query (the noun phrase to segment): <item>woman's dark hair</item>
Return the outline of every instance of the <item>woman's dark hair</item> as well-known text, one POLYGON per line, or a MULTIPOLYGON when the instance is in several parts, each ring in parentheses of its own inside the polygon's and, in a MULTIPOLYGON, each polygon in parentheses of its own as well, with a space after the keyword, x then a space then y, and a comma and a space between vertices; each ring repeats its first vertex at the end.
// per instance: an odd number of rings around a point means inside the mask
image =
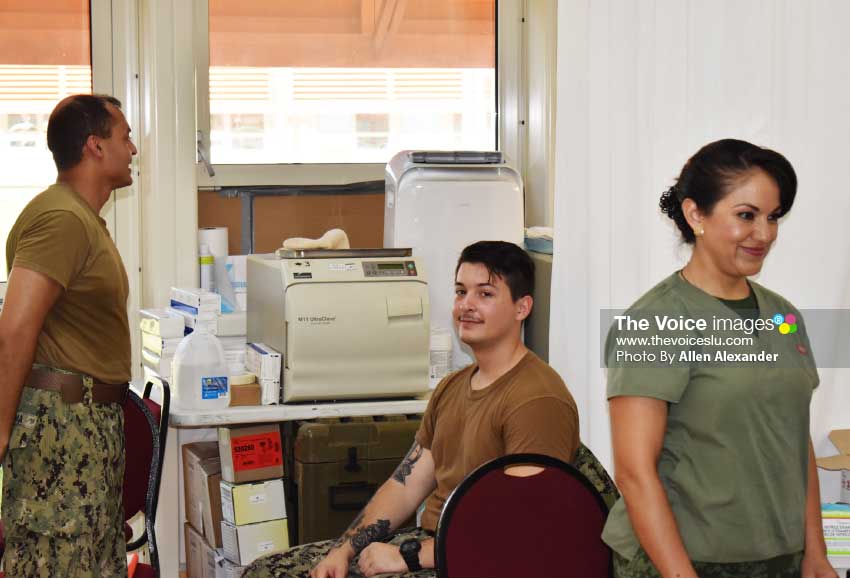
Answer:
POLYGON ((106 105, 112 105, 120 109, 122 103, 113 96, 81 94, 71 96, 60 102, 50 115, 47 130, 47 143, 58 171, 70 169, 77 165, 82 159, 83 146, 90 135, 95 135, 104 138, 109 138, 111 134, 113 118, 106 105))
POLYGON ((527 295, 533 295, 535 267, 534 263, 527 252, 515 244, 503 241, 479 241, 463 249, 458 261, 455 276, 463 263, 480 263, 486 267, 491 276, 495 275, 503 279, 510 290, 513 302, 527 295))
POLYGON ((663 213, 674 220, 686 243, 694 243, 695 235, 685 218, 681 205, 686 198, 693 199, 701 211, 708 215, 736 182, 755 169, 761 169, 773 179, 779 188, 780 198, 780 217, 790 211, 796 194, 797 184, 796 174, 790 162, 778 152, 757 146, 745 141, 733 139, 723 139, 706 145, 690 158, 684 166, 674 186, 662 194, 659 205, 663 213))

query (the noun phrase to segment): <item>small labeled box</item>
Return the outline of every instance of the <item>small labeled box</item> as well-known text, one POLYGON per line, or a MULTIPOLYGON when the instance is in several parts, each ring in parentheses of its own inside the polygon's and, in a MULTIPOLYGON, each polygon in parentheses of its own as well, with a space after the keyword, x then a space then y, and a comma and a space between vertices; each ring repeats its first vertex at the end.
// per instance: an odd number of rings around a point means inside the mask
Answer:
POLYGON ((246 347, 246 365, 249 371, 257 376, 259 380, 270 380, 279 382, 281 379, 281 371, 282 357, 280 353, 267 345, 262 343, 249 343, 246 347))
POLYGON ((288 529, 287 519, 279 519, 247 525, 237 526, 222 520, 223 553, 225 557, 236 564, 244 566, 249 564, 259 557, 273 553, 283 551, 289 548, 288 529))
POLYGON ((278 479, 253 483, 235 484, 222 481, 220 487, 223 519, 237 526, 267 521, 286 517, 283 480, 278 479))
POLYGON ((219 428, 218 433, 222 473, 222 480, 232 483, 241 483, 265 480, 284 477, 281 439, 279 425, 273 424, 219 428))

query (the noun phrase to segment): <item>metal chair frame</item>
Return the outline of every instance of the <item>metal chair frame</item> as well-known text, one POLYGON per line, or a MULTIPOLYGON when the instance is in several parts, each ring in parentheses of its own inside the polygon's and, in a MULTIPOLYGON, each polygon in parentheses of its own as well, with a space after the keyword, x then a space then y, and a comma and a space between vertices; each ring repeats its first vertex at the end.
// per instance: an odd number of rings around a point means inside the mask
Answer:
POLYGON ((145 519, 145 532, 138 538, 128 543, 127 552, 135 551, 147 543, 151 562, 151 566, 155 569, 157 576, 160 576, 160 569, 158 551, 156 540, 155 523, 167 437, 170 405, 170 392, 168 382, 164 380, 157 380, 162 393, 162 401, 160 405, 160 416, 159 423, 143 400, 150 398, 154 385, 154 379, 148 379, 141 397, 131 388, 128 393, 128 403, 132 403, 143 413, 154 436, 152 443, 152 462, 148 479, 144 511, 145 519))

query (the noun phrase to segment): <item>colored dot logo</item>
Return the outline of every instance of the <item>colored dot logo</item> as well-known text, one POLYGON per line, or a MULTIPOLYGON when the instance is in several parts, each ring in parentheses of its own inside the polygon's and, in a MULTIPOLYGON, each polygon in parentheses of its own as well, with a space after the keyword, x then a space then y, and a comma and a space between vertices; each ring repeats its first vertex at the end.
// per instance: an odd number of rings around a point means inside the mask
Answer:
POLYGON ((784 335, 796 333, 798 328, 796 322, 796 316, 790 313, 783 316, 782 314, 777 313, 772 317, 772 321, 778 326, 778 331, 784 335))

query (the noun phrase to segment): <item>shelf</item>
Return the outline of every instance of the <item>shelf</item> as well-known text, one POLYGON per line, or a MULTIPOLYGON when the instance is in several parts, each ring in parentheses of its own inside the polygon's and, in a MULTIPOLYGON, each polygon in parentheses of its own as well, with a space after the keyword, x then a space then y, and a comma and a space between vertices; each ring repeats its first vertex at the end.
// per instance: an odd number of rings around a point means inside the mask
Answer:
POLYGON ((178 428, 214 427, 238 424, 292 421, 334 417, 374 416, 396 414, 420 414, 424 412, 428 402, 427 398, 407 400, 335 402, 236 407, 215 411, 183 411, 172 409, 170 415, 170 426, 178 428))

